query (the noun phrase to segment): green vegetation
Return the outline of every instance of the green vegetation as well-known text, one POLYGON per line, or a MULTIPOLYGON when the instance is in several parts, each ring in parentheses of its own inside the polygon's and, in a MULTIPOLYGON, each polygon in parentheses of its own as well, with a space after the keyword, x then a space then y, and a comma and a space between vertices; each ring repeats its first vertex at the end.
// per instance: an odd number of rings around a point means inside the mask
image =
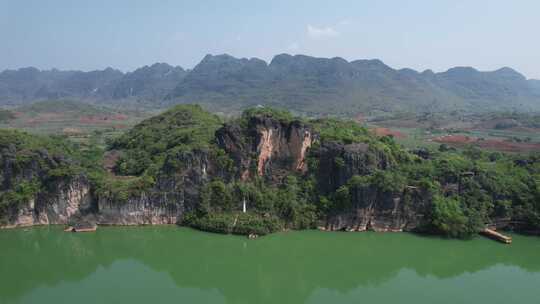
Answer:
POLYGON ((256 106, 258 107, 249 108, 244 111, 241 116, 241 124, 245 126, 247 125, 247 121, 252 117, 257 116, 261 116, 270 117, 276 120, 283 122, 289 122, 294 120, 294 116, 290 112, 286 110, 276 108, 260 106, 256 106))
POLYGON ((430 218, 425 228, 433 232, 437 232, 454 237, 469 237, 481 229, 494 218, 503 219, 512 219, 530 227, 537 226, 540 207, 538 200, 540 193, 538 182, 540 178, 540 169, 538 156, 515 156, 484 152, 476 149, 472 149, 462 152, 457 151, 441 152, 434 151, 429 160, 417 159, 413 162, 401 163, 395 167, 384 171, 382 175, 391 176, 377 184, 376 172, 373 176, 369 187, 387 192, 398 193, 404 190, 405 185, 417 187, 428 193, 425 197, 432 197, 432 210, 429 214, 430 218), (384 189, 385 185, 392 185, 393 189, 384 189))
POLYGON ((327 119, 319 119, 312 121, 313 127, 320 137, 322 142, 329 141, 333 141, 345 144, 365 142, 372 142, 376 139, 369 134, 368 130, 352 120, 344 120, 332 118, 327 119))
POLYGON ((313 194, 313 189, 309 181, 299 181, 297 177, 291 175, 286 177, 280 185, 273 185, 266 183, 260 178, 252 182, 234 183, 225 183, 218 179, 209 183, 201 189, 201 202, 199 208, 189 218, 186 224, 202 229, 216 232, 225 227, 225 232, 238 232, 242 231, 259 234, 265 234, 279 230, 283 228, 302 229, 313 228, 317 219, 316 208, 309 200, 313 194), (247 213, 241 213, 243 202, 246 202, 247 213), (226 221, 227 226, 223 226, 226 221))
POLYGON ((171 156, 182 151, 190 151, 194 149, 207 149, 212 145, 215 131, 221 126, 221 121, 217 116, 210 114, 197 105, 179 105, 158 116, 145 120, 123 135, 113 140, 110 145, 111 149, 124 150, 124 155, 117 164, 115 170, 118 175, 140 175, 146 172, 153 174, 162 166, 167 156, 171 156))
POLYGON ((260 235, 264 235, 276 232, 282 229, 282 223, 278 218, 269 216, 265 217, 257 214, 245 213, 209 213, 204 215, 190 214, 186 214, 183 224, 191 227, 210 232, 239 234, 244 235, 255 234, 260 235))
POLYGON ((80 151, 73 145, 59 137, 34 136, 20 131, 0 129, 0 159, 4 165, 0 169, 0 223, 5 223, 9 211, 35 198, 38 192, 46 190, 60 180, 70 179, 80 173, 80 164, 74 160, 82 157, 80 151), (73 159, 67 159, 65 155, 71 155, 73 159))
POLYGON ((407 150, 391 137, 377 137, 354 121, 331 119, 301 120, 284 111, 261 107, 250 109, 233 122, 241 146, 253 145, 248 124, 255 116, 275 119, 283 123, 302 124, 312 128, 316 139, 307 156, 308 172, 298 172, 288 169, 270 176, 258 176, 254 165, 257 157, 253 151, 238 151, 245 160, 251 161, 249 178, 241 178, 236 166, 239 156, 230 154, 217 146, 215 133, 223 124, 219 118, 194 105, 180 105, 160 115, 146 120, 124 134, 109 141, 106 151, 100 147, 97 135, 86 144, 73 143, 60 137, 35 136, 13 130, 0 130, 0 148, 3 165, 0 198, 0 217, 7 214, 57 182, 81 175, 88 177, 95 196, 117 203, 127 203, 143 194, 186 191, 197 204, 189 208, 183 224, 208 231, 247 234, 266 234, 284 229, 310 229, 330 217, 350 212, 366 201, 383 203, 399 198, 406 212, 417 212, 424 215, 417 228, 422 231, 463 238, 470 237, 495 219, 513 221, 520 230, 538 230, 540 226, 540 155, 516 155, 483 151, 470 146, 459 150, 442 145, 436 149, 407 150), (119 154, 119 159, 113 159, 113 172, 106 171, 102 166, 112 152, 119 154), (338 147, 327 156, 322 151, 338 147), (174 185, 164 189, 162 184, 174 185), (242 211, 245 202, 247 213, 242 211))

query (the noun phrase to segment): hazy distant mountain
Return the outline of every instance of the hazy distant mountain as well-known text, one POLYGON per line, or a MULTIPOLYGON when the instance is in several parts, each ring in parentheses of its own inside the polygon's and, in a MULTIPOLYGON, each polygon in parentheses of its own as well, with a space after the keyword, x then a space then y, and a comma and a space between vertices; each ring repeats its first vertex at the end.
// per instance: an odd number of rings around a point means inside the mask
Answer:
POLYGON ((240 59, 227 55, 207 55, 194 69, 189 71, 163 63, 146 66, 126 74, 110 68, 100 71, 87 72, 50 70, 44 71, 30 68, 0 72, 0 104, 17 104, 36 100, 67 97, 111 103, 133 100, 155 106, 166 106, 178 103, 201 103, 213 110, 226 112, 237 111, 247 106, 265 104, 285 107, 297 111, 317 114, 328 113, 351 115, 371 110, 391 111, 400 110, 414 111, 466 109, 471 110, 540 110, 540 80, 529 80, 509 67, 490 72, 481 72, 469 67, 457 67, 441 73, 435 73, 429 70, 420 73, 410 69, 395 70, 378 60, 358 60, 349 62, 341 58, 318 58, 307 56, 282 54, 274 57, 269 64, 259 59, 240 59))
POLYGON ((51 70, 43 71, 31 67, 17 70, 6 70, 0 74, 0 103, 5 104, 18 104, 37 100, 52 99, 71 97, 93 99, 99 99, 108 98, 111 94, 102 90, 124 76, 122 72, 110 68, 100 71, 83 72, 79 71, 60 71, 55 69, 51 70))
POLYGON ((185 75, 186 71, 180 67, 173 67, 164 63, 157 63, 151 66, 146 66, 125 74, 120 71, 109 68, 102 70, 86 72, 76 71, 63 71, 55 70, 43 71, 33 68, 24 68, 17 70, 6 70, 0 74, 0 104, 17 104, 49 99, 70 98, 99 101, 112 101, 126 99, 144 100, 150 102, 160 101, 175 88, 185 75))
POLYGON ((540 95, 540 80, 536 80, 532 79, 534 80, 529 80, 529 84, 530 84, 535 93, 535 94, 540 95))
POLYGON ((537 82, 528 80, 523 76, 510 68, 505 68, 492 72, 480 72, 472 68, 454 68, 442 73, 434 73, 428 70, 422 73, 409 69, 396 70, 389 67, 379 60, 360 60, 349 62, 341 58, 318 58, 301 55, 294 56, 283 54, 276 56, 267 66, 263 61, 256 59, 237 59, 228 55, 206 56, 200 64, 196 66, 176 88, 169 97, 171 103, 186 102, 201 102, 214 109, 235 109, 245 105, 268 104, 277 105, 304 112, 345 114, 376 109, 385 111, 398 110, 441 110, 464 109, 481 110, 487 107, 491 110, 496 109, 540 109, 540 96, 537 82))
POLYGON ((150 66, 145 66, 123 76, 119 81, 114 84, 113 97, 115 99, 130 98, 134 97, 138 99, 159 100, 171 92, 172 89, 176 87, 185 76, 186 72, 183 68, 171 66, 165 63, 157 63, 150 66))

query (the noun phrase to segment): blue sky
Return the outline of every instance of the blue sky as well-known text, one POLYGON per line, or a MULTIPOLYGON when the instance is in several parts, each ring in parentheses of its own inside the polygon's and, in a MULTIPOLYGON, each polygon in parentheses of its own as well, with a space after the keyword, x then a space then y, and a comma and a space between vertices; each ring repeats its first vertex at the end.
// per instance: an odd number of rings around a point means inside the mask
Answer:
POLYGON ((418 70, 430 69, 442 71, 454 66, 472 66, 481 70, 493 70, 503 66, 512 67, 529 77, 540 79, 540 0, 488 0, 462 1, 408 0, 294 1, 204 1, 171 1, 105 0, 83 1, 59 0, 0 0, 0 69, 34 66, 43 69, 51 68, 93 70, 111 66, 125 71, 156 62, 165 62, 190 69, 206 55, 226 53, 239 57, 257 57, 268 61, 278 53, 304 54, 323 57, 342 57, 348 60, 378 58, 394 68, 409 67, 418 70))

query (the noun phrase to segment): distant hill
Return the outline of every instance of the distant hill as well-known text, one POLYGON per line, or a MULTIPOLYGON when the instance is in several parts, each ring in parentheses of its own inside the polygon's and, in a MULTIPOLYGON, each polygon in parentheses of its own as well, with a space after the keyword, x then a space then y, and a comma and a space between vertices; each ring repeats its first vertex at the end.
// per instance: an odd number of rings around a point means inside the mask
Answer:
POLYGON ((349 62, 341 58, 319 58, 301 55, 280 54, 274 57, 269 64, 259 59, 236 58, 228 55, 207 55, 192 71, 162 63, 146 66, 129 73, 124 73, 110 68, 100 71, 87 72, 50 70, 42 71, 32 68, 5 71, 0 74, 0 105, 28 103, 37 100, 67 98, 113 104, 129 101, 152 107, 166 107, 181 103, 199 103, 212 110, 223 112, 238 112, 247 107, 262 104, 287 108, 294 111, 310 114, 334 114, 351 116, 358 112, 379 111, 439 111, 459 109, 473 111, 496 110, 517 110, 521 111, 540 110, 540 81, 527 79, 509 67, 490 72, 482 72, 469 67, 457 67, 441 73, 435 73, 429 70, 420 73, 411 69, 395 70, 379 60, 358 60, 349 62))
POLYGON ((236 108, 247 105, 267 104, 284 107, 303 112, 344 114, 372 110, 390 111, 445 110, 460 109, 481 110, 487 107, 491 110, 498 109, 540 109, 540 94, 538 81, 530 81, 520 74, 508 67, 492 72, 481 72, 471 68, 454 68, 442 73, 434 73, 428 70, 422 73, 409 69, 396 70, 389 67, 379 60, 360 60, 349 62, 340 58, 317 58, 300 55, 294 56, 283 54, 276 56, 267 66, 263 61, 256 59, 237 59, 227 55, 207 56, 186 76, 169 97, 172 103, 198 101, 216 109, 225 108, 236 108))
POLYGON ((182 80, 186 72, 180 67, 174 67, 164 63, 157 63, 151 66, 145 66, 130 73, 126 73, 110 68, 103 70, 87 72, 75 71, 63 71, 55 70, 41 71, 35 68, 24 68, 16 70, 6 70, 0 74, 0 104, 14 105, 34 102, 38 100, 63 99, 79 99, 91 101, 102 101, 109 102, 129 99, 136 100, 142 100, 146 102, 155 102, 164 98, 182 80))
POLYGON ((100 71, 83 72, 79 71, 61 71, 56 69, 45 71, 41 71, 35 68, 30 67, 17 70, 6 70, 0 74, 0 100, 4 104, 12 104, 12 105, 39 100, 72 97, 91 99, 100 99, 109 97, 110 93, 107 93, 105 89, 113 83, 123 77, 123 73, 117 70, 110 68, 100 71))
POLYGON ((120 80, 115 83, 112 95, 113 99, 135 98, 149 100, 159 100, 171 92, 171 90, 178 85, 185 76, 187 71, 180 67, 174 67, 164 63, 157 63, 151 66, 145 66, 123 76, 120 80))
POLYGON ((535 89, 536 94, 540 94, 540 80, 536 80, 532 79, 534 80, 529 80, 529 82, 531 85, 533 89, 534 91, 535 89))

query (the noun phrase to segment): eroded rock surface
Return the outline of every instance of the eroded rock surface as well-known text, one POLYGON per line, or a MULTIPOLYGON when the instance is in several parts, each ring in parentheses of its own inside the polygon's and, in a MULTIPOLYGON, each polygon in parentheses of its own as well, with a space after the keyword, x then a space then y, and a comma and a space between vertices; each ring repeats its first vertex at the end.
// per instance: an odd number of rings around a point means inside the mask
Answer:
POLYGON ((255 174, 271 179, 278 179, 290 171, 303 172, 307 171, 306 160, 307 153, 314 140, 312 128, 298 121, 284 122, 265 116, 254 116, 248 122, 247 129, 242 129, 238 124, 227 125, 217 131, 217 140, 221 148, 227 151, 239 169, 238 175, 243 180, 247 179, 254 173, 250 170, 253 165, 256 169, 255 174))
POLYGON ((12 213, 8 215, 8 223, 3 227, 8 228, 52 224, 68 224, 71 218, 92 207, 93 199, 90 192, 90 187, 88 181, 83 176, 66 183, 64 182, 59 183, 51 190, 49 189, 45 192, 41 192, 33 199, 24 204, 18 209, 13 209, 12 213))

